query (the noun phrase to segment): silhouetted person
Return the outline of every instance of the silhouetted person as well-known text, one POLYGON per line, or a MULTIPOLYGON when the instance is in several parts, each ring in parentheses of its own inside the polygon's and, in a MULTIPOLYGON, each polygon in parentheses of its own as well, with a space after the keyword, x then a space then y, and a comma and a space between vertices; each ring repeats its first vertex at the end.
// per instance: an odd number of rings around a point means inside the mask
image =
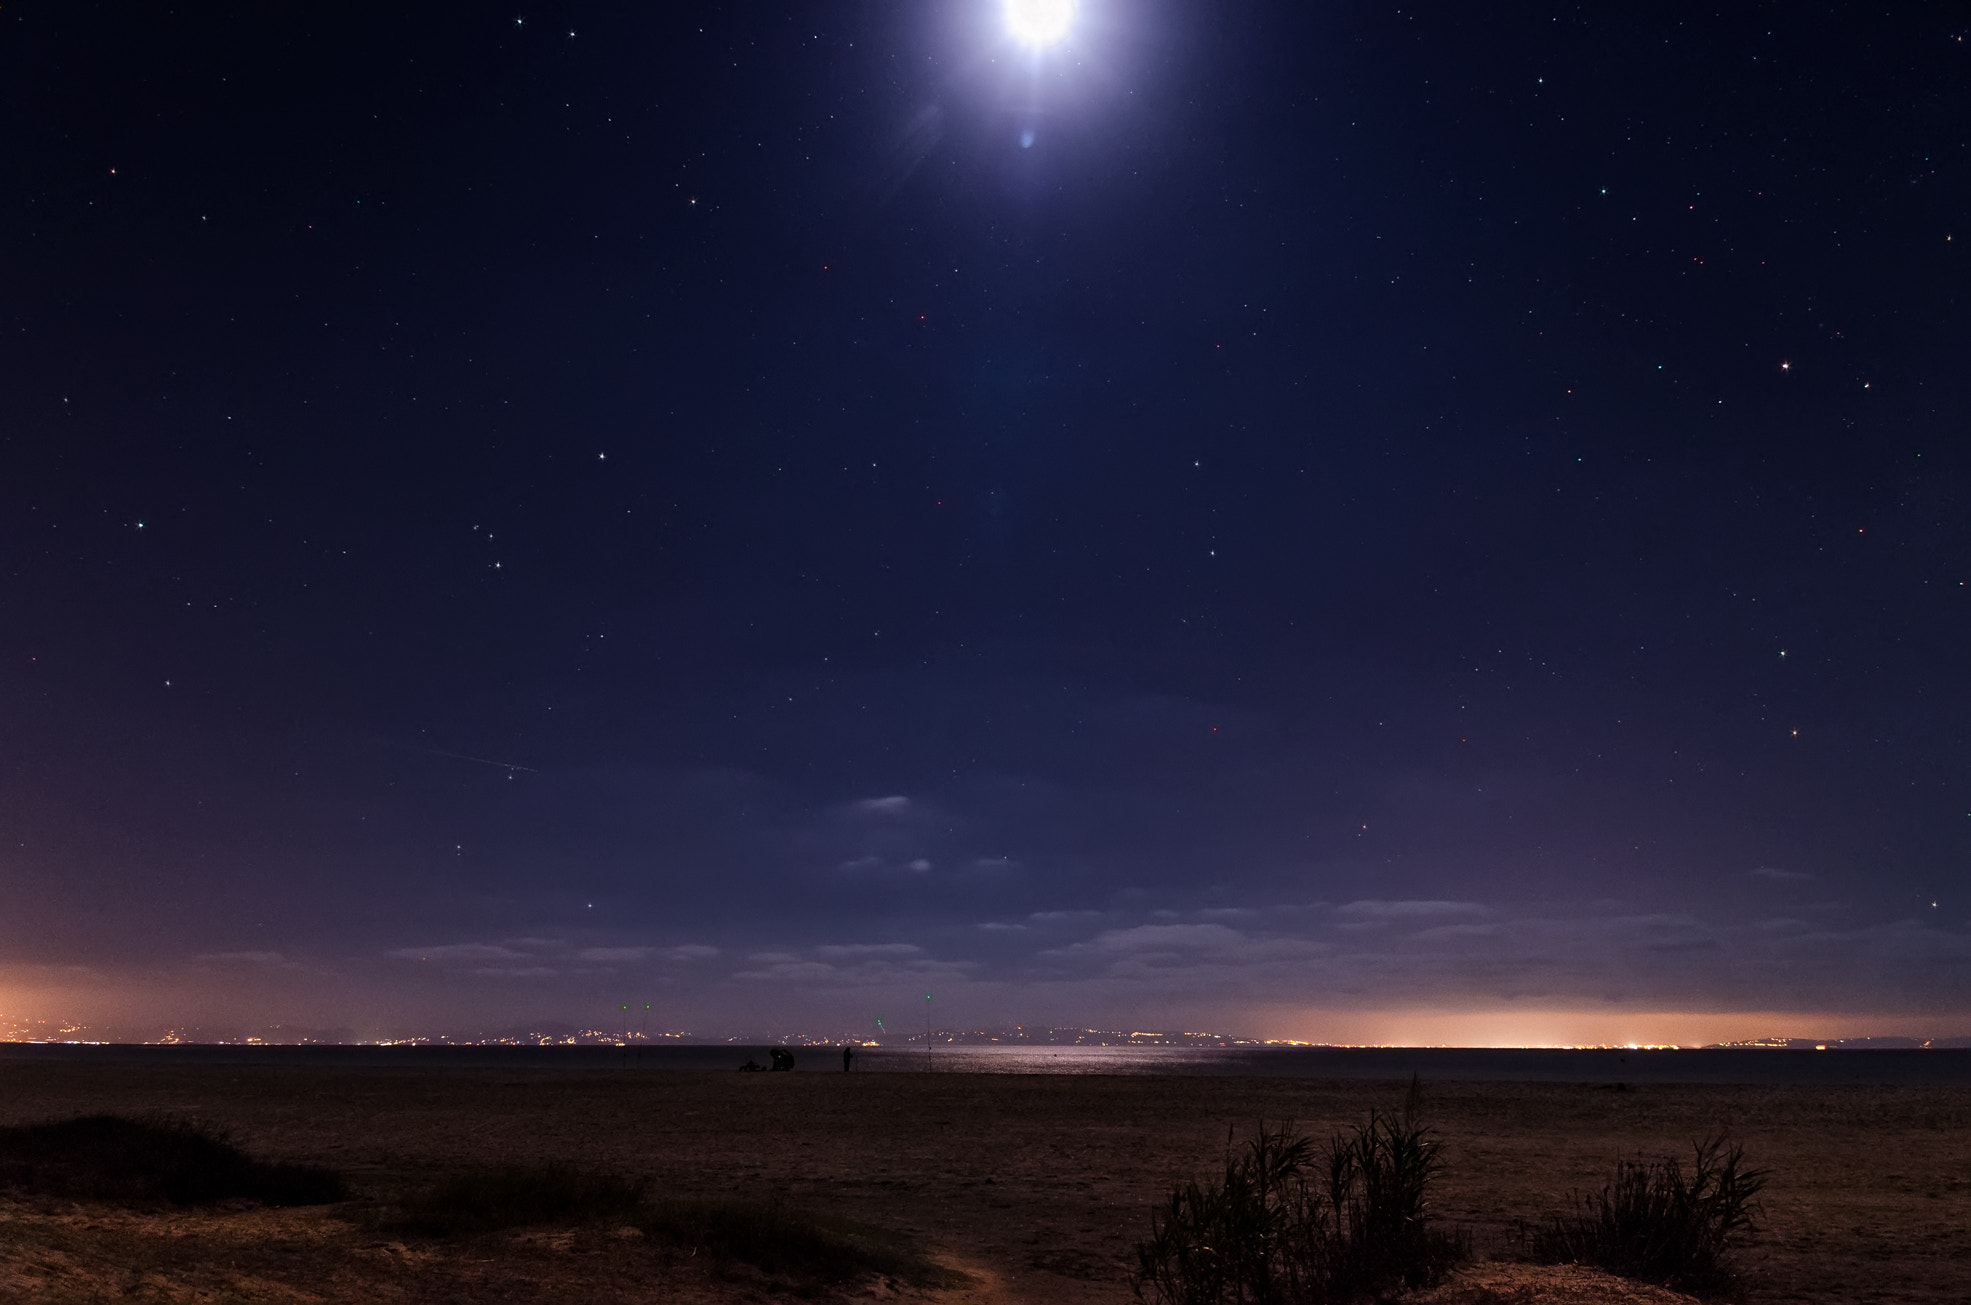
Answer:
POLYGON ((745 1062, 739 1068, 739 1072, 765 1072, 765 1067, 758 1064, 750 1055, 745 1062))
POLYGON ((791 1071, 794 1067, 795 1062, 792 1053, 784 1048, 770 1048, 771 1070, 776 1071, 791 1071))
POLYGON ((853 1058, 853 1050, 851 1045, 845 1044, 842 1049, 842 1066, 845 1073, 850 1071, 853 1058))

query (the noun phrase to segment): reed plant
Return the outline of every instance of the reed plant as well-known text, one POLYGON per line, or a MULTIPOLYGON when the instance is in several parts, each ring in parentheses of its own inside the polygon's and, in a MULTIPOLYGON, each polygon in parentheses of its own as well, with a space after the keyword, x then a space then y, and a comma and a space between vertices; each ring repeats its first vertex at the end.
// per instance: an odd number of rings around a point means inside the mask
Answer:
POLYGON ((1137 1248, 1136 1295, 1165 1305, 1342 1305, 1435 1285, 1469 1254, 1469 1238, 1431 1226, 1427 1194, 1442 1165, 1440 1143, 1417 1119, 1415 1084, 1410 1105, 1400 1116, 1372 1112, 1366 1124, 1333 1136, 1324 1152, 1290 1123, 1269 1127, 1263 1121, 1242 1149, 1230 1144, 1221 1180, 1177 1186, 1152 1221, 1152 1237, 1137 1248))
POLYGON ((1577 1197, 1577 1209, 1569 1216, 1556 1216, 1531 1240, 1534 1257, 1544 1262, 1589 1264, 1619 1275, 1702 1296, 1732 1295, 1739 1287, 1730 1256, 1756 1233, 1756 1197, 1766 1184, 1767 1172, 1745 1167, 1742 1148, 1721 1136, 1693 1143, 1692 1163, 1688 1173, 1674 1156, 1654 1163, 1619 1161, 1614 1177, 1597 1193, 1577 1197))

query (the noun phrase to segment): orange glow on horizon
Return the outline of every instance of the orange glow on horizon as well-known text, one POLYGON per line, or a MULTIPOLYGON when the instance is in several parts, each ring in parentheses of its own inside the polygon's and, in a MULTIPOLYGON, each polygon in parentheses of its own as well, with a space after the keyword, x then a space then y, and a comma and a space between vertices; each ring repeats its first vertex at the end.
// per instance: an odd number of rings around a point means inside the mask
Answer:
POLYGON ((1254 1013, 1255 1037, 1336 1045, 1484 1047, 1609 1047, 1696 1046, 1774 1037, 1829 1039, 1875 1036, 1931 1036, 1933 1030, 1966 1024, 1966 1017, 1898 1013, 1870 1014, 1775 1011, 1695 1012, 1503 1008, 1463 1011, 1436 1009, 1311 1011, 1276 1009, 1254 1013))

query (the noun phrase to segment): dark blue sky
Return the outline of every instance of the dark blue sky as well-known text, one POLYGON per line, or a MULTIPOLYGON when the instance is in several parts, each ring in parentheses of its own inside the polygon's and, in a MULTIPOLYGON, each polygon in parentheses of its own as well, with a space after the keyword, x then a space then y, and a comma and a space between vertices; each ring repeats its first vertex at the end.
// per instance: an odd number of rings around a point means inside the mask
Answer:
POLYGON ((9 5, 0 15, 0 880, 0 1015, 110 1028, 328 1026, 366 1035, 498 1028, 652 1002, 655 1023, 707 1034, 916 1020, 926 986, 949 1024, 1117 1021, 1305 1037, 1470 1040, 1971 1031, 1969 418, 1971 20, 1959 6, 1858 9, 1173 3, 1084 0, 1068 42, 1037 56, 1008 39, 998 0, 924 3, 388 7, 9 5))

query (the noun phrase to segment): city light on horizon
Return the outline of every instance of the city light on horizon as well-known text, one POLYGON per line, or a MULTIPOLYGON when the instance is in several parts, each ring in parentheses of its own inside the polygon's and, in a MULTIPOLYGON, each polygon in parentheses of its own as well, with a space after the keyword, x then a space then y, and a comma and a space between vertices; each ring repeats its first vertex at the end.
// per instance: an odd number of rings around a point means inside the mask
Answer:
POLYGON ((1773 1039, 1954 1038, 1971 1035, 1971 1018, 1926 1012, 1674 1011, 1616 1011, 1559 1008, 1510 1010, 1476 1008, 1471 1010, 1416 1009, 1406 1010, 1291 1012, 1276 1009, 1256 1014, 1253 1023, 1264 1038, 1288 1038, 1327 1045, 1424 1046, 1509 1049, 1568 1048, 1682 1048, 1744 1043, 1773 1039))

